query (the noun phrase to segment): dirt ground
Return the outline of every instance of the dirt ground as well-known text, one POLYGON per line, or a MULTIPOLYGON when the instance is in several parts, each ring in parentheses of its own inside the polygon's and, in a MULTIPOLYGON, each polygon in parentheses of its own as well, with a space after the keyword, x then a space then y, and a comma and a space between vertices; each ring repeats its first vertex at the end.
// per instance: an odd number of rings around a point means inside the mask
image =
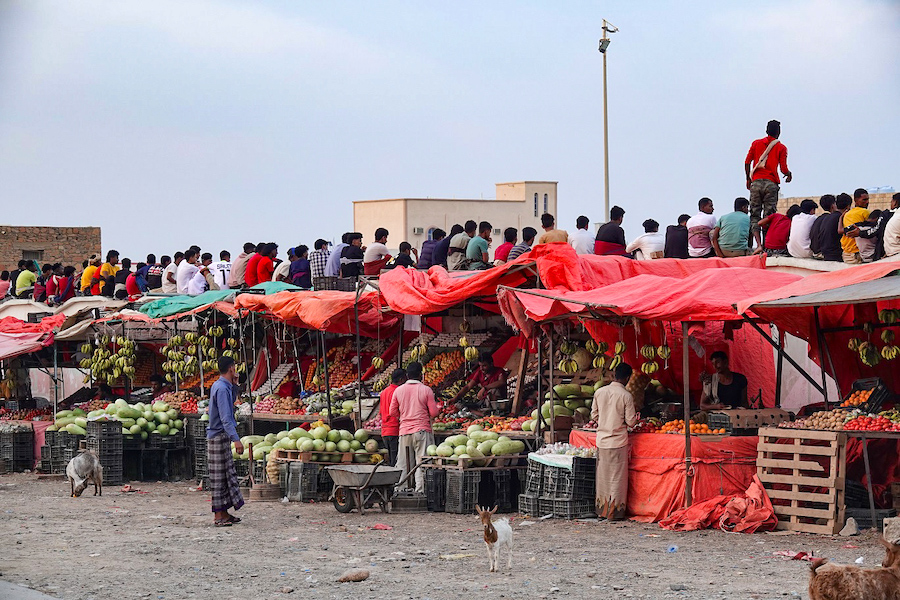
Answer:
POLYGON ((774 556, 777 550, 805 551, 846 563, 863 556, 865 566, 879 565, 884 553, 871 532, 852 538, 799 535, 738 535, 715 531, 672 533, 651 524, 628 523, 616 524, 546 520, 525 524, 519 515, 513 515, 515 549, 512 567, 490 574, 477 517, 439 513, 385 515, 378 512, 340 514, 329 504, 248 503, 239 513, 245 522, 230 528, 213 528, 207 494, 191 490, 191 483, 136 483, 143 493, 122 493, 119 488, 107 488, 101 498, 88 495, 72 500, 65 481, 38 481, 30 474, 0 476, 0 578, 67 600, 136 599, 173 600, 177 599, 378 598, 392 599, 525 598, 766 599, 807 598, 808 563, 774 556), (336 583, 345 570, 359 568, 370 571, 369 579, 361 583, 336 583), (371 529, 376 524, 389 525, 391 530, 371 529))

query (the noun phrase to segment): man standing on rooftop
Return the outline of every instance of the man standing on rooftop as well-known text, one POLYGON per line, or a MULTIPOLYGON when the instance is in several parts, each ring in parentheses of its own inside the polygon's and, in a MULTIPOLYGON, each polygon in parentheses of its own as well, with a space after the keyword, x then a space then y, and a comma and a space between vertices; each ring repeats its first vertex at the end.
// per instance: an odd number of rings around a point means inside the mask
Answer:
POLYGON ((745 161, 746 187, 750 191, 749 206, 751 229, 757 247, 762 247, 759 223, 761 215, 776 212, 780 181, 778 173, 779 168, 784 175, 786 184, 792 182, 792 174, 787 165, 787 148, 779 139, 781 128, 779 121, 773 120, 768 122, 766 130, 767 136, 752 142, 745 161))

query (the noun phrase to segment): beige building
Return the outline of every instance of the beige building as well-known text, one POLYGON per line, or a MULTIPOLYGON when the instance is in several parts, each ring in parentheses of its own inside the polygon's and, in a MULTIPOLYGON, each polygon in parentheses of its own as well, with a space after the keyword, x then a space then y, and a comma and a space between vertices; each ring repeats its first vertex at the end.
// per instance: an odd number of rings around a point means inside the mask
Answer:
MULTIPOLYGON (((869 204, 868 209, 871 211, 876 209, 889 211, 892 197, 894 192, 889 193, 877 193, 869 194, 869 204)), ((790 206, 794 204, 799 204, 805 199, 810 199, 814 200, 818 203, 821 196, 808 196, 804 197, 780 197, 777 204, 777 208, 778 212, 785 214, 790 206)), ((854 190, 849 190, 846 192, 852 196, 854 190)))
POLYGON ((420 249, 423 242, 431 238, 432 231, 438 227, 448 233, 454 223, 464 224, 466 220, 487 221, 493 225, 492 250, 503 242, 502 232, 505 228, 514 227, 520 231, 527 226, 533 227, 540 233, 540 217, 544 212, 557 215, 557 182, 543 181, 525 181, 496 184, 496 199, 486 199, 408 198, 354 201, 354 230, 363 233, 365 245, 372 240, 375 231, 379 226, 389 230, 388 247, 396 250, 401 242, 407 241, 415 248, 420 249))

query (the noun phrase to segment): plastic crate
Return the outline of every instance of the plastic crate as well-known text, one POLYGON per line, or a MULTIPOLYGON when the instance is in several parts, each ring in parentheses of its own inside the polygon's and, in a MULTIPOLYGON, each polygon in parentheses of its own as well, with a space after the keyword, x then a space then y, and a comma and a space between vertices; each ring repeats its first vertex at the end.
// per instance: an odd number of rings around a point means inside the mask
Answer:
POLYGON ((428 511, 433 512, 444 512, 446 505, 447 481, 447 471, 443 469, 429 468, 425 470, 425 481, 426 499, 428 511))
POLYGON ((449 513, 460 514, 473 514, 478 503, 481 479, 481 471, 446 470, 447 484, 445 511, 449 513))
POLYGON ((707 414, 707 424, 710 429, 725 429, 726 433, 730 435, 733 431, 733 427, 730 416, 726 414, 711 412, 707 414))
POLYGON ((533 516, 541 517, 553 514, 554 504, 555 499, 548 497, 542 496, 537 499, 538 506, 537 507, 537 513, 533 516))
POLYGON ((539 496, 543 493, 544 477, 544 470, 545 466, 541 463, 529 460, 527 469, 525 475, 525 493, 535 497, 539 496))
POLYGON ((123 451, 130 450, 137 450, 141 448, 144 444, 143 438, 139 435, 123 435, 122 440, 122 447, 123 451))
POLYGON ((250 463, 249 459, 237 459, 233 461, 236 473, 239 478, 243 477, 247 477, 249 475, 250 463))
MULTIPOLYGON (((846 517, 853 517, 860 528, 872 528, 872 520, 871 513, 869 508, 852 508, 848 507, 846 510, 846 517)), ((879 531, 883 531, 884 527, 884 519, 896 517, 897 511, 893 509, 876 509, 875 513, 876 523, 879 531)))
POLYGON ((57 446, 64 448, 78 450, 81 442, 84 438, 84 436, 71 434, 63 431, 57 431, 57 446))
POLYGON ((86 429, 87 434, 85 439, 89 440, 101 440, 110 439, 115 440, 120 439, 123 433, 122 424, 120 421, 88 421, 86 429))
POLYGON ((518 497, 518 512, 524 515, 537 516, 538 508, 538 497, 531 494, 520 494, 518 497))
POLYGON ((313 281, 313 286, 316 291, 326 290, 349 291, 356 291, 357 281, 355 278, 323 277, 316 277, 313 281))
POLYGON ((44 438, 46 446, 53 446, 57 445, 58 431, 49 431, 45 430, 44 438))
MULTIPOLYGON (((506 513, 515 512, 518 502, 517 497, 519 493, 519 483, 517 470, 507 469, 495 470, 486 472, 490 477, 493 488, 493 502, 487 503, 498 508, 498 513, 506 513)), ((484 496, 485 478, 482 480, 482 492, 479 496, 479 503, 484 496)))
POLYGON ((198 417, 190 417, 187 422, 187 426, 185 430, 188 436, 198 440, 202 438, 205 442, 208 426, 208 421, 203 421, 198 417))
POLYGON ((185 440, 183 432, 180 432, 176 435, 163 435, 151 433, 148 437, 148 445, 150 448, 173 449, 184 448, 185 440))
POLYGON ((546 467, 545 472, 544 495, 552 498, 571 500, 594 499, 595 491, 595 473, 591 472, 589 476, 584 475, 580 477, 565 469, 554 467, 546 467))
POLYGON ((314 501, 321 501, 330 494, 332 488, 330 475, 328 475, 329 484, 325 485, 322 474, 325 470, 321 465, 314 463, 290 462, 287 468, 287 478, 285 496, 291 501, 303 502, 314 501))
POLYGON ((555 518, 560 518, 569 520, 579 518, 592 517, 596 517, 596 509, 593 501, 588 499, 568 500, 557 499, 553 501, 553 509, 552 513, 555 518))
MULTIPOLYGON (((884 401, 890 397, 890 393, 882 380, 876 376, 872 378, 858 379, 852 385, 851 392, 872 390, 871 394, 866 402, 857 407, 869 413, 875 413, 879 412, 884 401)), ((850 393, 844 400, 849 399, 850 393)))

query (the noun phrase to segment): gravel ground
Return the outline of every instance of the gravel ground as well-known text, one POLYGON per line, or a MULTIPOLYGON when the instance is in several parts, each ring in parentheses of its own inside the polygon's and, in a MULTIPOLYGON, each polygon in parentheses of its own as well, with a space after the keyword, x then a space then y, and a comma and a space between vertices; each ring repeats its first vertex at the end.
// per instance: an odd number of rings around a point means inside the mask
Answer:
POLYGON ((773 552, 784 550, 811 552, 846 564, 862 556, 867 567, 879 565, 884 554, 871 532, 852 538, 799 535, 738 535, 714 531, 672 533, 651 524, 627 523, 616 524, 546 520, 526 525, 519 515, 513 515, 516 548, 512 568, 490 573, 477 517, 438 513, 385 515, 377 512, 338 514, 330 504, 249 503, 239 513, 245 522, 230 528, 212 528, 208 495, 190 489, 190 483, 136 483, 143 493, 122 493, 119 488, 107 488, 102 497, 69 498, 67 481, 40 481, 28 474, 0 476, 0 578, 67 600, 110 599, 269 599, 305 597, 324 598, 456 599, 464 597, 525 598, 766 599, 807 597, 808 563, 774 557, 773 552), (336 583, 345 570, 368 569, 371 577, 363 583, 336 583), (389 525, 391 530, 371 529, 376 524, 389 525))

